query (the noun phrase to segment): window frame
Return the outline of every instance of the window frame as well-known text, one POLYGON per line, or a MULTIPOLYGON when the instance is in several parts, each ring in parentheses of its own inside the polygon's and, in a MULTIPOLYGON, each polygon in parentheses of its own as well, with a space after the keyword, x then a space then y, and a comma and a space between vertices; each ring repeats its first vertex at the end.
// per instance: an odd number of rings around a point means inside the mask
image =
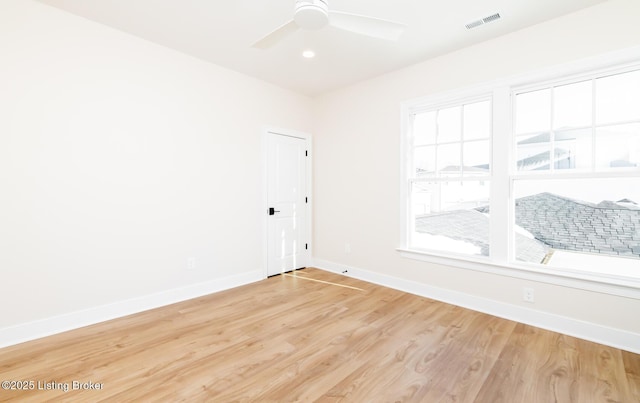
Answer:
MULTIPOLYGON (((464 106, 480 102, 488 101, 492 108, 493 105, 492 93, 475 93, 463 98, 459 98, 450 103, 449 100, 439 103, 433 103, 428 106, 421 105, 408 111, 408 117, 409 133, 413 133, 413 124, 415 115, 421 113, 437 111, 454 107, 459 107, 464 110, 464 106)), ((489 153, 489 172, 485 174, 477 176, 464 176, 461 170, 459 175, 445 176, 440 176, 436 169, 436 173, 432 176, 419 177, 415 174, 411 174, 407 177, 409 193, 412 191, 412 186, 417 183, 428 183, 433 182, 437 183, 458 182, 477 182, 486 181, 491 182, 493 168, 492 163, 492 151, 490 146, 489 153)), ((443 144, 460 144, 461 157, 464 155, 464 144, 488 140, 490 145, 492 141, 492 126, 490 129, 489 137, 487 138, 465 140, 464 135, 464 122, 462 121, 460 140, 455 142, 447 142, 439 143, 437 139, 435 143, 431 144, 421 144, 417 145, 413 143, 413 136, 407 135, 409 157, 407 171, 414 173, 415 166, 413 156, 416 155, 412 152, 417 148, 433 146, 437 146, 443 144)), ((490 259, 487 257, 478 255, 458 254, 454 252, 449 252, 441 251, 447 255, 473 256, 478 259, 483 260, 490 259)), ((407 233, 407 245, 411 246, 414 223, 409 225, 407 233)), ((438 254, 440 251, 436 249, 413 247, 412 249, 438 254)), ((411 215, 413 209, 412 207, 411 196, 409 196, 409 202, 407 206, 408 214, 411 215)), ((464 162, 462 158, 460 164, 461 169, 464 162)), ((491 239, 489 243, 491 246, 491 239)))
MULTIPOLYGON (((515 94, 547 87, 553 87, 620 73, 640 68, 640 46, 570 63, 535 72, 493 81, 457 90, 432 95, 403 102, 401 106, 401 164, 400 247, 396 249, 402 257, 450 266, 567 286, 621 296, 640 298, 640 273, 635 277, 565 268, 544 266, 532 263, 516 262, 513 255, 515 251, 513 192, 515 181, 531 179, 630 178, 640 178, 638 170, 597 171, 593 165, 590 171, 548 172, 537 172, 517 171, 515 162, 516 136, 514 124, 515 114, 515 94), (438 109, 451 105, 461 105, 475 99, 487 98, 488 93, 492 101, 491 163, 489 177, 491 182, 490 203, 492 213, 490 217, 490 257, 466 255, 414 248, 410 247, 411 216, 412 140, 411 125, 412 115, 420 111, 438 109)), ((593 121, 591 128, 597 125, 593 121)))

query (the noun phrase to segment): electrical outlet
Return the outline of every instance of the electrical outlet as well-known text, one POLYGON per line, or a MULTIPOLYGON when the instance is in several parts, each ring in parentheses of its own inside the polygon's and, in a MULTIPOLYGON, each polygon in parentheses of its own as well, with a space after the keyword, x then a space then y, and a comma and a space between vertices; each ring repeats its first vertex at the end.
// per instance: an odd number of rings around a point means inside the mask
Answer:
POLYGON ((529 287, 524 287, 523 290, 523 299, 525 302, 534 303, 535 301, 534 293, 534 289, 529 287))
POLYGON ((195 270, 197 265, 197 261, 195 257, 189 257, 187 260, 187 270, 195 270))

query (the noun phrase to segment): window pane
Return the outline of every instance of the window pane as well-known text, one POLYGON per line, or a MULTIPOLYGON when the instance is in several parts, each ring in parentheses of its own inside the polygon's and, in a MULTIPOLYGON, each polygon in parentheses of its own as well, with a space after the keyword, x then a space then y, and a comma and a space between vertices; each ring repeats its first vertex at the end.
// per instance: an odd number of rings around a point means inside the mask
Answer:
POLYGON ((484 212, 488 208, 489 200, 489 182, 473 181, 465 182, 448 182, 414 183, 412 192, 413 222, 413 229, 411 239, 412 247, 473 255, 489 256, 489 221, 488 214, 484 212))
POLYGON ((462 127, 461 118, 461 107, 453 107, 439 110, 437 119, 438 127, 438 143, 442 143, 460 141, 461 139, 461 131, 462 127))
POLYGON ((490 137, 492 116, 490 100, 469 104, 464 106, 464 140, 478 139, 490 137))
POLYGON ((550 157, 550 136, 549 131, 541 134, 520 136, 516 138, 517 143, 516 158, 517 167, 518 171, 532 171, 549 170, 551 158, 550 157))
POLYGON ((603 127, 596 130, 596 169, 627 168, 640 167, 640 123, 633 124, 603 127))
POLYGON ((432 207, 438 203, 436 198, 437 194, 431 190, 433 184, 424 182, 416 182, 412 184, 412 216, 420 216, 431 213, 435 207, 432 207))
POLYGON ((560 131, 555 133, 554 138, 554 158, 554 169, 565 169, 590 170, 592 163, 592 129, 580 129, 578 130, 560 131))
POLYGON ((640 70, 631 72, 602 78, 596 80, 596 123, 599 125, 603 124, 623 122, 627 121, 640 119, 640 70))
POLYGON ((452 181, 448 182, 440 182, 441 200, 441 211, 457 211, 463 209, 475 209, 481 207, 487 207, 489 202, 489 181, 467 181, 463 182, 457 181, 452 181))
POLYGON ((456 143, 452 144, 449 144, 437 146, 437 152, 438 156, 437 165, 438 173, 446 175, 460 175, 461 157, 461 150, 460 143, 456 143))
POLYGON ((635 270, 636 276, 640 270, 640 187, 640 178, 588 178, 583 179, 531 180, 514 181, 516 260, 567 268, 598 271, 618 269, 624 267, 635 270))
POLYGON ((540 90, 516 95, 516 133, 518 134, 542 132, 550 130, 550 119, 551 115, 550 110, 550 89, 540 90))
POLYGON ((414 117, 413 127, 414 145, 436 144, 436 111, 416 114, 414 117))
POLYGON ((415 148, 414 152, 414 156, 415 174, 418 177, 431 176, 435 174, 436 156, 436 146, 424 146, 415 148))
POLYGON ((490 167, 490 142, 486 139, 481 141, 463 142, 463 167, 464 165, 463 174, 466 176, 488 175, 490 167))
POLYGON ((591 126, 592 122, 592 81, 585 81, 578 83, 556 87, 553 94, 554 98, 554 123, 553 127, 557 129, 564 129, 574 127, 580 127, 591 126))

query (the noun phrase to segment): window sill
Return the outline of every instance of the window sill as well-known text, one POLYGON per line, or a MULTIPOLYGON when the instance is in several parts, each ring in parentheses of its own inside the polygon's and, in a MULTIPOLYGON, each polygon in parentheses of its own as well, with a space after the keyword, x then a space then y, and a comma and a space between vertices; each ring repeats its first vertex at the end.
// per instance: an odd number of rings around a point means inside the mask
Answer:
POLYGON ((404 248, 396 248, 400 255, 405 258, 470 270, 557 285, 636 299, 640 299, 640 278, 595 273, 566 269, 541 267, 537 265, 501 263, 493 262, 487 259, 449 255, 445 255, 419 250, 404 248))

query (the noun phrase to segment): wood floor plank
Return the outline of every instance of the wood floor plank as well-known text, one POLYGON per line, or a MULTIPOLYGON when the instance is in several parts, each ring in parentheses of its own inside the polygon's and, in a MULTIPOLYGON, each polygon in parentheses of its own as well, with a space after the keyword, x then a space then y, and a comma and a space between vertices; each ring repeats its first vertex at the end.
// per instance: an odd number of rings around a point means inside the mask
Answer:
POLYGON ((62 386, 77 381, 103 383, 103 390, 0 390, 0 402, 85 401, 291 402, 296 401, 355 402, 640 402, 640 355, 611 348, 316 269, 307 269, 233 289, 0 350, 0 372, 2 380, 32 380, 62 386))
MULTIPOLYGON (((437 323, 438 318, 444 316, 453 306, 447 306, 443 309, 437 304, 429 304, 426 299, 416 311, 410 312, 411 316, 418 320, 408 321, 404 317, 398 322, 393 322, 378 331, 380 342, 369 352, 365 352, 357 362, 353 362, 354 370, 332 388, 324 397, 331 398, 337 398, 348 401, 357 401, 365 398, 366 392, 377 388, 382 390, 388 385, 396 383, 399 374, 405 369, 407 360, 416 355, 416 351, 425 344, 432 345, 442 338, 447 329, 437 323), (385 372, 380 370, 386 368, 385 372)), ((411 305, 406 305, 408 312, 411 305)))
MULTIPOLYGON (((571 363, 572 359, 572 353, 567 354, 564 350, 560 352, 553 346, 564 345, 564 336, 522 324, 517 324, 511 336, 478 396, 479 401, 503 402, 558 401, 578 402, 574 384, 570 381, 564 381, 562 377, 576 378, 575 365, 571 363)), ((575 349, 568 347, 570 351, 575 349)))
MULTIPOLYGON (((340 314, 333 317, 326 323, 318 323, 314 326, 308 327, 296 337, 289 339, 298 349, 282 366, 276 366, 273 376, 277 377, 278 373, 287 374, 287 380, 270 392, 274 396, 284 392, 294 400, 306 401, 313 400, 326 391, 321 388, 317 391, 314 385, 323 385, 320 381, 342 377, 342 373, 346 371, 357 362, 359 353, 363 351, 368 351, 377 344, 382 342, 394 328, 400 328, 399 323, 411 315, 414 310, 409 303, 413 298, 405 294, 393 291, 396 297, 393 301, 406 308, 403 315, 376 315, 377 320, 373 320, 369 315, 365 315, 364 322, 356 320, 372 308, 362 303, 363 299, 357 305, 343 299, 337 304, 348 310, 339 310, 340 314), (342 313, 349 311, 349 316, 342 313)), ((371 299, 376 300, 380 295, 380 289, 368 294, 371 299)), ((223 400, 227 400, 233 396, 222 395, 223 400)), ((389 290, 382 290, 385 296, 389 294, 389 290)), ((269 397, 260 395, 261 400, 269 397)))
POLYGON ((586 402, 598 402, 602 401, 613 402, 633 402, 621 351, 617 349, 610 347, 587 342, 582 340, 578 340, 581 361, 580 376, 587 381, 580 383, 579 390, 579 398, 586 402))
POLYGON ((640 402, 640 355, 631 353, 626 351, 622 351, 623 362, 625 369, 627 379, 629 386, 629 392, 631 396, 631 401, 640 402))

